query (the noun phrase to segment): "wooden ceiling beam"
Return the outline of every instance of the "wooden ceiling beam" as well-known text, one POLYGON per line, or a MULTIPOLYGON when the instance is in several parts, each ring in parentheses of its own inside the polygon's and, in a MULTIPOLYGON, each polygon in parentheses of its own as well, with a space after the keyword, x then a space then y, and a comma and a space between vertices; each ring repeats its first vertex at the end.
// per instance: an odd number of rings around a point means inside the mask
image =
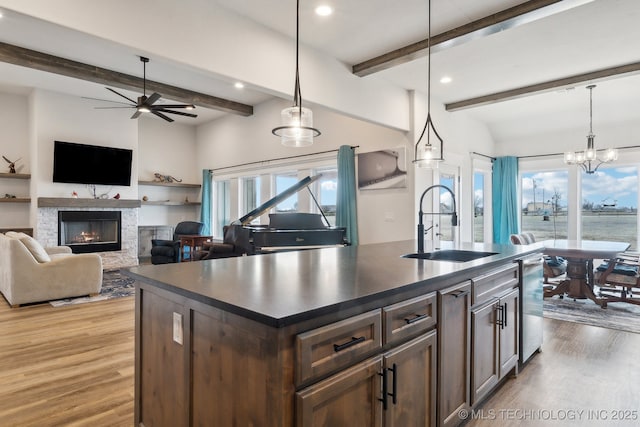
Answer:
MULTIPOLYGON (((530 0, 526 2, 437 35, 431 36, 431 53, 465 43, 471 40, 482 37, 522 25, 590 2, 595 0, 530 0)), ((352 66, 352 73, 361 77, 365 76, 403 64, 427 55, 429 38, 400 48, 352 66)))
POLYGON ((451 103, 445 104, 445 110, 451 112, 460 110, 514 99, 538 93, 542 93, 569 87, 588 82, 593 82, 627 74, 632 74, 640 72, 640 62, 632 63, 608 68, 553 80, 481 96, 451 103))
MULTIPOLYGON (((143 78, 137 77, 44 53, 5 43, 0 42, 0 61, 52 73, 127 90, 140 91, 143 87, 143 78)), ((243 116, 249 116, 253 114, 252 106, 158 82, 146 80, 146 88, 152 92, 157 92, 171 100, 243 116)))

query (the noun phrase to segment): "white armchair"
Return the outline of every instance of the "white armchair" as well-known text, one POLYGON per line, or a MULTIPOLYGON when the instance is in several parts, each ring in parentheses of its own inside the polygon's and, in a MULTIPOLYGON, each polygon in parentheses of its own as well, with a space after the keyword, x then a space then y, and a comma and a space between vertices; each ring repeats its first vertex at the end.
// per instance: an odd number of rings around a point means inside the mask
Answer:
POLYGON ((102 261, 100 256, 96 254, 72 254, 70 248, 63 246, 45 249, 33 238, 23 233, 8 232, 0 235, 0 291, 13 308, 24 304, 87 295, 97 295, 100 291, 102 284, 102 261))

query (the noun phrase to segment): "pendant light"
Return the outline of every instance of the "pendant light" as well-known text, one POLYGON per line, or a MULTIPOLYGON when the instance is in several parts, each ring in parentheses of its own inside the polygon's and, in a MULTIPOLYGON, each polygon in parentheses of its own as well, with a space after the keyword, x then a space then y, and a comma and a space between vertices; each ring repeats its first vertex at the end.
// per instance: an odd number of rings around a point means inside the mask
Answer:
POLYGON ((437 169, 439 163, 444 160, 443 155, 443 141, 436 129, 433 123, 430 112, 431 102, 431 81, 430 77, 431 71, 431 57, 430 53, 431 37, 431 0, 428 0, 428 31, 427 54, 427 116, 425 124, 421 134, 415 145, 413 162, 416 167, 425 168, 430 168, 437 169), (435 137, 432 145, 430 128, 435 136, 435 137))
POLYGON ((275 135, 281 137, 281 143, 286 146, 295 147, 305 147, 313 144, 313 138, 321 135, 320 131, 313 127, 313 115, 311 110, 302 106, 302 100, 299 77, 299 12, 300 0, 296 0, 297 5, 296 14, 296 59, 295 82, 293 101, 293 106, 283 109, 281 113, 281 126, 275 128, 271 131, 275 135))
POLYGON ((588 174, 593 174, 602 164, 617 160, 618 154, 616 149, 606 149, 603 158, 599 159, 594 144, 595 135, 593 134, 592 125, 593 106, 592 97, 593 90, 597 85, 590 85, 586 87, 590 92, 590 103, 589 112, 590 118, 589 133, 587 136, 587 150, 580 152, 564 152, 564 162, 571 165, 574 164, 580 166, 588 174), (599 163, 592 169, 592 162, 597 162, 599 163))

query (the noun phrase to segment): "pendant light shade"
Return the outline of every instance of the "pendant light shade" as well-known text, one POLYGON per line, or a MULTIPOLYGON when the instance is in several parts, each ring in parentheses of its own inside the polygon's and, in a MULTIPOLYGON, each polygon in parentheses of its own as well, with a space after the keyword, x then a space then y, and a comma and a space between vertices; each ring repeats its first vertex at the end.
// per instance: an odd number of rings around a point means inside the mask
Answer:
POLYGON ((414 158, 413 162, 416 167, 425 168, 437 169, 440 162, 444 161, 443 152, 443 140, 438 133, 433 123, 430 112, 431 100, 431 80, 430 82, 431 66, 430 48, 431 40, 431 0, 428 0, 428 31, 427 54, 427 118, 423 130, 414 147, 414 158), (432 142, 432 133, 434 137, 432 142))
POLYGON ((294 101, 294 106, 283 109, 281 113, 281 126, 277 127, 272 130, 273 134, 280 137, 283 145, 291 147, 303 147, 313 145, 313 139, 322 133, 313 127, 313 114, 311 110, 302 106, 302 100, 299 77, 299 14, 300 0, 296 0, 296 59, 295 82, 293 101, 294 101))

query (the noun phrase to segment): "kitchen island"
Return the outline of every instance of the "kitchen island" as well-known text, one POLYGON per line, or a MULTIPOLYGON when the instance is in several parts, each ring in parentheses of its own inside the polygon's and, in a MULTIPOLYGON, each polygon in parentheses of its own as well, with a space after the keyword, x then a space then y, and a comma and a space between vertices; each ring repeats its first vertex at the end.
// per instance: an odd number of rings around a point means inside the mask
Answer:
POLYGON ((544 249, 538 245, 529 246, 462 244, 457 249, 496 253, 470 262, 449 262, 401 258, 416 249, 413 241, 292 252, 176 264, 135 267, 122 272, 137 279, 136 306, 136 425, 153 426, 210 425, 285 426, 302 425, 407 425, 418 419, 417 425, 455 425, 461 421, 455 411, 475 405, 508 372, 517 372, 518 299, 508 300, 519 286, 516 260, 544 249), (495 375, 480 365, 473 371, 472 340, 493 339, 490 353, 474 351, 495 361, 495 375), (483 322, 478 335, 472 336, 473 307, 488 313, 489 330, 483 322))

